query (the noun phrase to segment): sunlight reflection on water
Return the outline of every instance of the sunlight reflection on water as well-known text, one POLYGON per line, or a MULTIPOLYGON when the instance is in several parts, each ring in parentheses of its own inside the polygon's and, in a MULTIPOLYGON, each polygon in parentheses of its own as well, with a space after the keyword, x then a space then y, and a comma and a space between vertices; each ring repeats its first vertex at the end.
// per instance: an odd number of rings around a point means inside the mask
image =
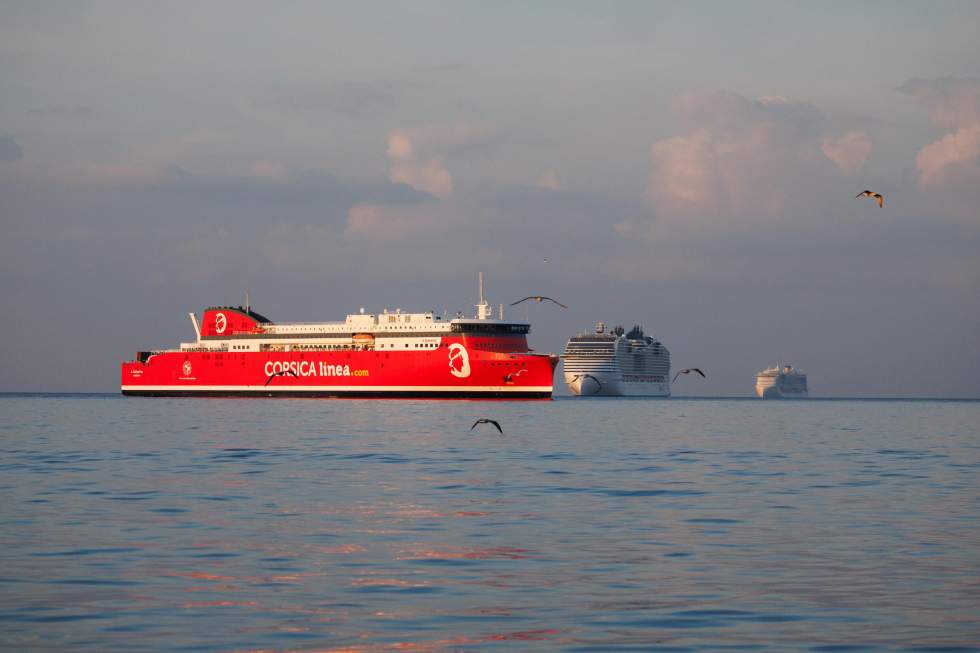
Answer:
POLYGON ((9 649, 442 651, 495 649, 592 651, 611 650, 975 650, 980 637, 978 487, 980 402, 785 402, 710 400, 502 402, 131 400, 110 397, 0 397, 1 460, 0 645, 9 649), (474 418, 493 414, 505 433, 468 431, 474 418))

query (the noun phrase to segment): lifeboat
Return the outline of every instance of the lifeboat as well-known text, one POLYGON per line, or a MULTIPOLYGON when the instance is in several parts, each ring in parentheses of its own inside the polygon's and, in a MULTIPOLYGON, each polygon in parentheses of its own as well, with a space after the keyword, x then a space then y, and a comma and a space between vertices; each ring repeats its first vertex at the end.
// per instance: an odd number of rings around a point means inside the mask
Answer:
POLYGON ((373 349, 375 344, 375 338, 374 334, 364 333, 353 334, 352 340, 355 349, 373 349))

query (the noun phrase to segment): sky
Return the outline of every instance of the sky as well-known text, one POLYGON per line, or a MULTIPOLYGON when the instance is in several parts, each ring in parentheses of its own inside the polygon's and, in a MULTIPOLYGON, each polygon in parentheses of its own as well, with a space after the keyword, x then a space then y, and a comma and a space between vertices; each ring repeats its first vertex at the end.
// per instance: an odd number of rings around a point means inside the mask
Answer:
POLYGON ((543 304, 509 309, 508 317, 532 320, 531 347, 560 353, 567 339, 599 322, 642 326, 671 350, 674 368, 700 366, 709 377, 679 379, 674 395, 750 395, 757 370, 781 361, 807 371, 812 396, 980 397, 980 4, 973 2, 351 2, 1 2, 0 6, 0 298, 5 328, 0 344, 0 391, 118 391, 119 363, 139 351, 194 339, 188 312, 250 298, 254 308, 276 321, 336 321, 360 309, 473 311, 480 270, 494 305, 537 293, 555 297, 569 309, 543 304), (854 195, 867 188, 885 195, 884 207, 854 195))

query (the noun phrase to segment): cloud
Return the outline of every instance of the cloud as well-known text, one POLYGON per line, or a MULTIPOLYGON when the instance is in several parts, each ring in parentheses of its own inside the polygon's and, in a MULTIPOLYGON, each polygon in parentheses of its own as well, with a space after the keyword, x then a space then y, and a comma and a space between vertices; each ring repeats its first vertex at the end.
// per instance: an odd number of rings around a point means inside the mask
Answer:
POLYGON ((939 139, 922 147, 916 155, 919 187, 928 193, 933 209, 938 213, 976 222, 980 219, 976 206, 980 199, 980 80, 947 77, 933 80, 913 79, 898 89, 924 103, 934 124, 949 131, 939 139))
POLYGON ((453 125, 433 126, 410 129, 395 129, 388 134, 386 155, 389 161, 389 178, 392 182, 403 183, 440 198, 449 197, 453 192, 453 178, 445 164, 444 157, 445 153, 485 138, 488 130, 463 123, 453 125))
POLYGON ((538 177, 534 185, 537 187, 552 190, 560 190, 561 186, 557 172, 553 170, 548 170, 538 177))
POLYGON ((917 78, 911 80, 896 90, 916 98, 927 106, 932 120, 936 125, 948 129, 956 129, 964 125, 980 123, 980 80, 976 79, 947 77, 932 80, 917 78))
POLYGON ((852 174, 860 170, 869 157, 872 147, 872 142, 867 133, 858 131, 850 131, 837 138, 831 137, 825 138, 820 145, 822 151, 844 174, 852 174))
POLYGON ((13 138, 7 137, 0 137, 0 162, 5 162, 20 161, 23 157, 23 151, 13 138))
POLYGON ((715 158, 715 144, 711 133, 706 129, 701 129, 688 136, 680 136, 658 141, 652 145, 651 154, 654 170, 650 177, 647 194, 653 206, 666 215, 692 209, 709 209, 715 202, 716 189, 715 158))
POLYGON ((453 188, 452 176, 445 167, 442 157, 432 157, 423 162, 417 161, 413 158, 394 158, 389 154, 390 163, 389 178, 394 183, 404 183, 414 188, 431 194, 437 197, 447 197, 452 194, 453 188))
MULTIPOLYGON (((655 142, 651 147, 651 170, 645 195, 658 221, 651 228, 663 231, 668 224, 687 231, 729 224, 761 223, 783 218, 798 205, 804 195, 814 196, 834 176, 834 166, 844 172, 851 172, 863 165, 871 150, 870 138, 862 132, 851 132, 835 138, 828 133, 830 122, 820 110, 809 104, 778 96, 751 100, 735 93, 717 91, 705 93, 688 93, 676 96, 672 107, 689 132, 655 142)), ((636 225, 619 224, 620 233, 636 233, 636 225)))
POLYGON ((430 237, 432 233, 441 231, 452 222, 452 213, 450 208, 444 205, 430 204, 411 205, 357 204, 348 210, 347 225, 349 233, 373 241, 394 241, 416 236, 430 237))
POLYGON ((922 148, 916 156, 916 164, 920 174, 920 182, 923 188, 928 189, 954 188, 958 186, 980 184, 980 123, 963 127, 922 148))

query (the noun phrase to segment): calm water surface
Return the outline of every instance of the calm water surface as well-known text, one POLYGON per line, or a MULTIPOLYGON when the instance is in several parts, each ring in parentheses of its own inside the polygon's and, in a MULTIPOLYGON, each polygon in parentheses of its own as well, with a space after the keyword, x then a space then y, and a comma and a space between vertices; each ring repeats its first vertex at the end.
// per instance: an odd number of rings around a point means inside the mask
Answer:
POLYGON ((907 401, 559 400, 548 402, 467 402, 125 399, 117 396, 5 396, 0 400, 0 646, 7 650, 178 651, 316 650, 321 651, 977 651, 980 644, 980 402, 907 401), (482 415, 499 419, 506 433, 469 425, 482 415))

